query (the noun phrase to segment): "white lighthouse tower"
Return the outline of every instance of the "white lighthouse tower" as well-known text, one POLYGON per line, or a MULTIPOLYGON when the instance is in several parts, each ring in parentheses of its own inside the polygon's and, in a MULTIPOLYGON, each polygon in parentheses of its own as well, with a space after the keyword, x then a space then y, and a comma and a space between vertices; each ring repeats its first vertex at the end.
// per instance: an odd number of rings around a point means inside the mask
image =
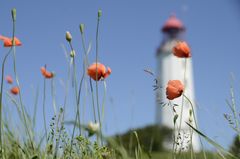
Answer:
MULTIPOLYGON (((163 35, 163 39, 161 44, 157 51, 157 84, 161 89, 157 89, 156 96, 156 118, 157 124, 173 129, 174 127, 173 118, 174 118, 172 106, 168 106, 166 105, 163 107, 162 103, 168 103, 169 101, 166 97, 166 87, 169 80, 180 80, 185 86, 185 90, 184 94, 191 100, 194 107, 195 105, 195 101, 192 68, 192 59, 188 58, 186 63, 185 58, 179 58, 173 55, 172 50, 178 40, 183 40, 183 35, 185 31, 185 28, 182 22, 173 15, 165 22, 165 23, 162 29, 163 35), (185 82, 184 79, 184 73, 185 75, 185 82)), ((175 107, 177 114, 179 115, 177 120, 176 125, 180 126, 180 121, 181 107, 183 108, 181 129, 180 132, 182 141, 178 141, 183 147, 188 148, 190 143, 187 137, 191 134, 189 126, 185 124, 185 120, 187 123, 189 120, 189 111, 191 108, 191 106, 187 100, 180 97, 171 101, 172 104, 176 104, 179 105, 175 107)), ((194 133, 193 134, 192 144, 194 151, 200 151, 199 137, 194 133)), ((168 149, 172 149, 173 143, 173 138, 169 139, 166 139, 163 146, 168 149)), ((175 132, 177 138, 178 135, 178 131, 176 127, 175 132)), ((195 122, 193 118, 193 126, 195 122)), ((195 107, 194 110, 196 112, 195 107)))

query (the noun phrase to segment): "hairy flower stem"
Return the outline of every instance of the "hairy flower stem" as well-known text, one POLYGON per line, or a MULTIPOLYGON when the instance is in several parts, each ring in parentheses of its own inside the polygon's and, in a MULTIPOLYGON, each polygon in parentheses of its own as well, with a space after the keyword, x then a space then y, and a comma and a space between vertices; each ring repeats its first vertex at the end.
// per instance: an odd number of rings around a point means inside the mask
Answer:
POLYGON ((3 82, 4 78, 5 64, 6 61, 8 56, 9 56, 11 52, 13 47, 11 47, 4 57, 2 64, 2 72, 1 81, 1 85, 0 100, 0 156, 1 158, 3 154, 2 153, 3 146, 2 145, 2 134, 3 136, 2 132, 3 128, 1 127, 3 127, 2 118, 2 107, 3 103, 2 105, 3 88, 4 84, 3 82))
MULTIPOLYGON (((77 86, 76 71, 75 55, 75 52, 72 58, 73 58, 73 67, 74 81, 75 95, 76 99, 76 103, 77 111, 74 124, 72 135, 71 142, 70 151, 70 155, 71 157, 72 149, 73 141, 76 127, 77 123, 78 123, 79 130, 80 136, 82 132, 81 130, 81 126, 80 111, 80 95, 82 83, 84 75, 83 76, 80 82, 79 91, 77 90, 77 86), (78 122, 77 121, 78 119, 78 122)), ((71 42, 69 42, 69 44, 72 52, 73 54, 74 50, 71 42)))
POLYGON ((54 78, 52 78, 51 81, 51 88, 52 102, 53 102, 52 105, 53 103, 54 115, 57 115, 57 109, 55 95, 55 87, 54 78))
POLYGON ((27 121, 25 113, 25 109, 23 104, 21 92, 20 85, 18 78, 16 66, 16 56, 15 43, 14 39, 15 35, 15 21, 13 21, 13 34, 12 38, 13 48, 13 55, 14 71, 15 77, 18 88, 20 89, 19 94, 20 103, 23 115, 24 123, 26 131, 29 137, 30 142, 32 149, 33 150, 34 150, 34 146, 33 144, 31 135, 29 130, 27 121))
MULTIPOLYGON (((100 131, 101 145, 103 145, 102 134, 102 126, 101 119, 100 108, 99 104, 98 89, 98 80, 96 80, 96 96, 97 104, 98 118, 100 126, 100 131)), ((97 22, 96 37, 96 58, 95 60, 97 64, 98 62, 98 46, 99 28, 100 16, 98 16, 97 22)), ((98 79, 98 67, 96 67, 96 79, 98 79)))
MULTIPOLYGON (((184 95, 185 91, 184 89, 182 96, 182 102, 180 116, 180 122, 178 130, 178 135, 180 135, 181 128, 182 124, 183 111, 184 107, 184 95)), ((184 66, 185 64, 184 70, 183 83, 185 87, 186 74, 187 64, 187 60, 185 57, 184 61, 185 59, 184 64, 185 62, 184 66)), ((181 153, 181 148, 183 147, 180 147, 180 151, 181 153)))
MULTIPOLYGON (((85 75, 85 71, 89 64, 88 58, 88 54, 85 43, 85 39, 84 32, 81 32, 81 36, 83 48, 85 54, 84 65, 84 73, 85 75)), ((94 101, 94 96, 92 86, 92 81, 90 77, 89 77, 91 89, 92 99, 92 103, 94 116, 94 120, 95 124, 97 122, 96 117, 96 113, 94 101)))
POLYGON ((43 88, 44 86, 43 91, 43 113, 44 125, 45 135, 44 135, 46 139, 46 145, 47 143, 47 131, 46 120, 45 107, 46 93, 46 81, 45 77, 43 77, 44 79, 44 84, 43 88))
MULTIPOLYGON (((77 110, 77 114, 76 112, 78 123, 79 125, 81 124, 80 115, 80 110, 78 102, 78 97, 77 82, 76 73, 76 69, 75 54, 73 57, 73 67, 74 81, 75 95, 77 110)), ((74 52, 74 50, 71 42, 69 42, 70 47, 72 52, 74 52)), ((81 127, 79 126, 79 132, 81 135, 81 127)), ((75 120, 75 128, 76 126, 77 120, 76 122, 75 120)))

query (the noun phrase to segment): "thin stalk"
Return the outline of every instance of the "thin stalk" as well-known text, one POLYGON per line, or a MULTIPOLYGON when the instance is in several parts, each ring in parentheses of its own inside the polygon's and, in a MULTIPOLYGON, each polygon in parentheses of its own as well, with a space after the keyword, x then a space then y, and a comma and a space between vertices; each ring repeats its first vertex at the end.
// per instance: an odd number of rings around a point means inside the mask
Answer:
MULTIPOLYGON (((196 129, 198 129, 198 125, 197 125, 195 111, 193 107, 193 103, 191 101, 187 96, 183 94, 183 95, 187 100, 189 103, 190 103, 193 114, 194 124, 195 122, 196 129)), ((202 150, 204 157, 204 159, 207 159, 206 154, 204 150, 202 150)), ((200 136, 199 135, 200 141, 200 145, 201 143, 202 148, 204 148, 203 145, 202 141, 200 136)))
MULTIPOLYGON (((239 122, 237 118, 237 114, 236 105, 234 91, 232 84, 230 89, 231 91, 230 90, 231 94, 231 99, 233 114, 236 125, 236 128, 238 132, 239 132, 239 127, 239 122)), ((239 133, 238 134, 238 139, 240 142, 240 133, 239 133)))
MULTIPOLYGON (((76 113, 79 125, 81 124, 80 116, 80 112, 79 108, 80 110, 78 103, 77 104, 78 99, 78 95, 77 84, 76 73, 76 69, 75 54, 73 57, 73 68, 74 82, 75 88, 74 86, 75 90, 76 105, 77 107, 77 113, 76 113)), ((74 50, 71 42, 69 42, 70 47, 72 52, 74 52, 74 50)), ((79 127, 79 131, 81 135, 81 127, 79 127)), ((75 126, 76 128, 76 123, 75 126)))
POLYGON ((104 92, 102 106, 102 119, 101 123, 103 123, 104 119, 105 111, 105 105, 106 97, 107 87, 106 82, 107 81, 103 80, 104 88, 104 92))
MULTIPOLYGON (((182 104, 180 118, 180 124, 179 129, 181 129, 182 119, 183 110, 184 104, 184 94, 185 90, 183 93, 182 100, 182 104)), ((184 78, 183 83, 185 87, 186 74, 187 60, 185 57, 185 65, 184 72, 184 76, 183 80, 184 78)))
POLYGON ((32 121, 33 121, 33 131, 34 131, 36 123, 36 119, 37 109, 38 103, 39 91, 39 87, 37 87, 37 90, 35 98, 34 107, 34 113, 32 121))
POLYGON ((63 122, 64 124, 65 116, 65 110, 67 102, 68 89, 70 78, 70 73, 71 63, 69 63, 68 68, 68 77, 66 82, 65 95, 64 99, 63 112, 61 126, 59 127, 61 127, 59 132, 59 136, 55 147, 54 159, 57 158, 58 150, 61 134, 63 129, 62 129, 64 125, 63 122))
MULTIPOLYGON (((180 135, 181 128, 182 124, 182 120, 184 105, 184 94, 185 90, 184 89, 182 96, 182 103, 180 115, 180 122, 178 131, 178 135, 180 135)), ((184 66, 185 64, 184 71, 183 83, 185 87, 186 74, 187 64, 187 58, 183 59, 186 60, 183 62, 185 63, 184 66)), ((181 146, 180 149, 181 151, 181 146)))
POLYGON ((46 145, 47 143, 47 131, 46 120, 45 107, 46 93, 46 80, 44 76, 43 79, 44 77, 44 81, 43 96, 43 112, 44 126, 46 141, 46 145))
POLYGON ((68 96, 69 84, 71 76, 71 61, 68 60, 68 55, 66 50, 64 46, 63 47, 64 51, 65 51, 67 63, 69 64, 68 67, 68 74, 67 72, 68 77, 66 82, 65 93, 64 101, 63 110, 63 122, 65 118, 65 110, 67 103, 67 96, 68 98, 67 94, 68 96))
POLYGON ((57 109, 55 97, 55 91, 54 78, 52 78, 51 83, 51 91, 53 105, 54 113, 55 116, 57 113, 57 109))
MULTIPOLYGON (((175 132, 177 128, 178 130, 178 126, 176 121, 178 120, 176 119, 173 120, 177 120, 174 122, 173 137, 174 141, 173 139, 173 145, 172 149, 173 151, 172 158, 175 159, 176 159, 176 155, 175 151, 177 151, 176 140, 176 132, 175 132)), ((170 100, 169 99, 169 104, 172 109, 173 107, 173 111, 174 119, 176 114, 177 115, 176 111, 170 100)))
MULTIPOLYGON (((97 104, 98 118, 100 126, 100 131, 101 145, 103 145, 102 136, 102 126, 101 119, 100 108, 99 104, 98 89, 98 80, 97 80, 96 80, 95 84, 96 83, 95 87, 96 85, 96 96, 97 104)), ((99 41, 98 43, 99 37, 98 39, 99 35, 99 27, 100 17, 98 16, 97 22, 96 37, 96 58, 95 60, 97 65, 98 61, 98 48, 99 50, 98 45, 99 41)), ((99 79, 98 78, 98 67, 96 67, 96 79, 99 79)))
MULTIPOLYGON (((85 35, 83 31, 81 34, 83 36, 81 36, 83 48, 84 49, 85 57, 84 62, 85 66, 84 73, 89 64, 88 59, 88 55, 85 43, 85 35)), ((96 119, 96 113, 94 101, 94 96, 92 86, 91 87, 92 99, 93 112, 94 114, 94 118, 95 124, 97 122, 96 119)), ((92 82, 90 77, 89 76, 90 82, 90 86, 91 84, 92 85, 92 82)))
MULTIPOLYGON (((79 109, 80 105, 80 95, 82 86, 82 82, 84 78, 84 72, 80 81, 79 89, 77 92, 77 86, 76 71, 75 56, 74 54, 73 59, 73 67, 74 79, 75 91, 76 101, 77 111, 75 119, 73 131, 71 140, 70 153, 70 157, 71 155, 72 148, 73 142, 73 140, 75 132, 77 120, 78 120, 79 128, 79 130, 80 136, 82 132, 81 127, 80 110, 79 112, 80 107, 79 109)), ((72 45, 70 41, 69 43, 69 44, 71 48, 72 53, 74 50, 72 45)))
POLYGON ((0 100, 0 157, 2 157, 2 147, 3 149, 2 144, 2 126, 3 128, 2 121, 2 102, 3 90, 4 82, 3 84, 4 79, 5 63, 7 59, 7 58, 10 54, 12 50, 12 47, 11 47, 4 57, 2 64, 2 72, 1 81, 1 85, 0 100))
POLYGON ((172 158, 175 159, 176 159, 176 155, 174 149, 175 151, 175 144, 176 140, 175 142, 176 138, 175 132, 176 128, 176 124, 174 123, 173 135, 174 133, 173 137, 174 139, 173 143, 174 141, 172 149, 173 150, 172 154, 172 158))
POLYGON ((59 131, 58 137, 59 136, 58 140, 56 140, 55 149, 54 155, 53 158, 54 159, 58 158, 57 157, 58 151, 60 140, 61 132, 63 128, 63 123, 62 125, 63 121, 63 110, 64 109, 60 108, 60 113, 59 113, 56 125, 56 131, 59 131), (60 131, 58 126, 58 124, 59 126, 59 122, 61 122, 60 125, 60 131))
POLYGON ((94 114, 94 122, 97 123, 96 114, 95 108, 94 95, 92 83, 91 77, 90 79, 89 77, 90 87, 92 98, 92 103, 94 114))
MULTIPOLYGON (((16 66, 16 56, 15 43, 14 39, 15 35, 15 21, 13 21, 13 35, 12 37, 13 41, 12 39, 13 47, 13 55, 14 71, 15 77, 18 88, 20 89, 20 85, 18 78, 16 66)), ((34 149, 34 148, 31 135, 29 129, 27 125, 28 125, 27 122, 25 112, 25 110, 22 99, 21 90, 19 91, 19 95, 20 103, 23 115, 24 120, 24 124, 28 135, 29 137, 30 143, 32 147, 33 151, 34 149)))

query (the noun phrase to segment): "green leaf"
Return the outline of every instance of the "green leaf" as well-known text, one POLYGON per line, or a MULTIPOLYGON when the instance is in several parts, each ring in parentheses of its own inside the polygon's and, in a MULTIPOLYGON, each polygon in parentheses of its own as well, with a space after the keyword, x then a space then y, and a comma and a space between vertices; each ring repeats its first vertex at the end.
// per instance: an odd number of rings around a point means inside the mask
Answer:
POLYGON ((235 157, 235 156, 220 145, 211 139, 201 132, 195 128, 190 124, 186 122, 185 123, 190 127, 197 133, 201 136, 209 143, 214 146, 214 147, 220 151, 221 151, 234 158, 235 159, 237 159, 237 157, 235 157))

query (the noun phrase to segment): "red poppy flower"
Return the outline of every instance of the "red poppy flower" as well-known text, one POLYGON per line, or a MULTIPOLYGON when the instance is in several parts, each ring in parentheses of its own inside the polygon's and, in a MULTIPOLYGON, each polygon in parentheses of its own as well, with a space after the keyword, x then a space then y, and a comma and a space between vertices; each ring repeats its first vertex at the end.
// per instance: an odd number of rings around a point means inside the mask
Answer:
POLYGON ((41 72, 44 77, 48 79, 55 77, 53 76, 55 75, 51 72, 47 71, 45 67, 41 67, 41 72))
POLYGON ((181 96, 184 90, 184 85, 180 82, 182 81, 176 80, 170 80, 167 85, 166 92, 167 98, 170 100, 172 100, 181 96))
POLYGON ((11 76, 9 75, 8 74, 5 78, 5 81, 6 79, 7 83, 12 84, 13 82, 13 80, 11 76))
POLYGON ((15 86, 14 88, 13 86, 11 90, 10 90, 13 95, 15 95, 19 94, 20 90, 19 88, 15 86))
POLYGON ((104 78, 106 78, 110 75, 112 71, 111 72, 111 68, 107 67, 107 72, 104 74, 104 78))
MULTIPOLYGON (((0 36, 0 40, 3 40, 4 43, 4 47, 12 47, 13 46, 12 39, 13 38, 9 38, 4 36, 0 36)), ((18 38, 14 37, 15 46, 20 46, 23 44, 21 42, 18 38)))
POLYGON ((178 42, 173 48, 172 50, 174 55, 180 58, 187 58, 191 57, 191 54, 190 49, 188 45, 185 41, 181 41, 183 42, 178 42))
POLYGON ((90 77, 96 81, 96 80, 99 81, 100 79, 108 77, 111 73, 111 69, 108 67, 106 72, 106 68, 103 64, 99 63, 93 63, 93 64, 89 66, 87 72, 90 77))

